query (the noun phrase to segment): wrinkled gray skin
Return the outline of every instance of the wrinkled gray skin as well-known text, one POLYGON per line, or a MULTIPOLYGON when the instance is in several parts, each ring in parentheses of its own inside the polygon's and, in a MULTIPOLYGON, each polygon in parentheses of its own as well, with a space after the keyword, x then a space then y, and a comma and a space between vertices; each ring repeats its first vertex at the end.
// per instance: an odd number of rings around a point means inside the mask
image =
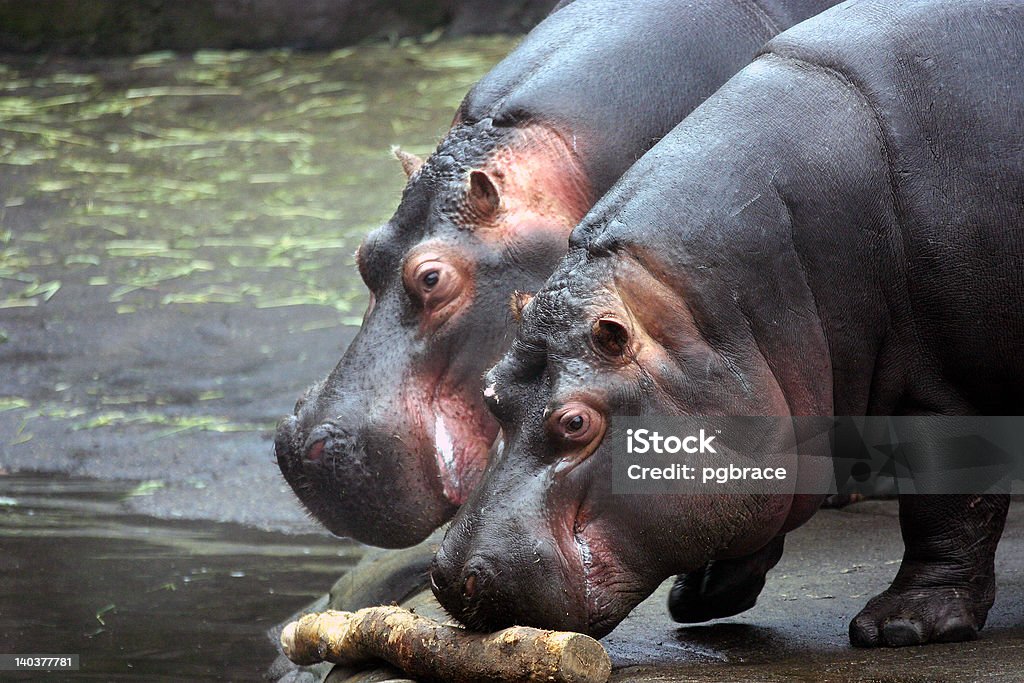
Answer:
POLYGON ((424 165, 407 155, 402 161, 411 177, 394 217, 364 240, 356 259, 373 299, 360 331, 328 379, 312 387, 278 427, 275 443, 280 469, 306 507, 333 533, 388 548, 412 545, 452 516, 479 481, 499 429, 482 400, 480 376, 507 349, 514 326, 507 303, 514 292, 539 288, 565 252, 568 233, 592 205, 632 163, 752 57, 765 41, 782 29, 832 4, 822 0, 714 0, 682 3, 674 0, 579 0, 561 6, 467 94, 450 132, 424 165))
MULTIPOLYGON (((845 3, 773 39, 758 57, 636 164, 571 235, 569 254, 528 306, 512 349, 484 380, 507 441, 475 493, 456 516, 431 570, 436 596, 451 613, 471 626, 491 630, 514 623, 606 634, 666 577, 719 563, 754 570, 726 572, 735 586, 756 585, 778 551, 781 534, 810 518, 818 501, 811 496, 612 496, 609 452, 601 440, 615 414, 840 415, 1021 414, 1024 406, 1024 4, 1010 0, 889 2, 866 0, 845 3)), ((994 600, 994 553, 1005 518, 1008 496, 900 496, 900 521, 907 550, 892 586, 870 601, 849 627, 855 646, 900 645, 975 639, 994 600)), ((742 609, 746 590, 741 595, 690 615, 708 619, 742 609)), ((799 469, 803 491, 824 483, 827 472, 799 469)))

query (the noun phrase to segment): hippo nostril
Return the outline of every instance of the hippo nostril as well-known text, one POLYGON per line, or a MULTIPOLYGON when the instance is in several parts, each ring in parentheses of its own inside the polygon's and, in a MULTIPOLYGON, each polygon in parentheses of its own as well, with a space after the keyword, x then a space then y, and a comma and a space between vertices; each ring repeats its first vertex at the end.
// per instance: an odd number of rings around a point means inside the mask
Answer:
POLYGON ((463 587, 463 594, 468 600, 472 600, 476 597, 477 587, 477 575, 475 572, 471 572, 466 578, 463 587))
POLYGON ((345 431, 333 422, 325 422, 318 425, 310 431, 300 452, 304 453, 305 461, 310 462, 316 462, 321 460, 330 441, 330 452, 336 452, 339 445, 343 443, 346 438, 345 431))
POLYGON ((306 459, 310 461, 316 461, 321 458, 325 445, 326 439, 322 439, 317 441, 310 446, 306 454, 306 459))

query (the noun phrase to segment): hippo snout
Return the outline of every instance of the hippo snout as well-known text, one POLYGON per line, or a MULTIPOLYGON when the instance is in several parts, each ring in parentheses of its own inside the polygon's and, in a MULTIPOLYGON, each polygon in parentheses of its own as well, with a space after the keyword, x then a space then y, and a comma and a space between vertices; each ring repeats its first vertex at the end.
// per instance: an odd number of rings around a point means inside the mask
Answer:
POLYGON ((297 403, 295 413, 280 420, 275 433, 275 453, 282 474, 306 509, 332 533, 382 547, 406 547, 414 545, 452 516, 454 508, 437 485, 438 475, 433 461, 421 462, 414 449, 420 442, 395 416, 403 415, 400 411, 375 410, 348 396, 339 397, 321 383, 311 387, 297 403))
POLYGON ((440 552, 433 558, 429 574, 432 592, 442 605, 460 605, 458 586, 458 578, 459 574, 458 567, 440 552))
POLYGON ((442 548, 434 558, 430 572, 431 587, 436 598, 454 616, 471 627, 495 630, 511 625, 513 621, 507 618, 507 613, 495 613, 485 608, 498 598, 497 578, 499 573, 493 564, 481 557, 475 557, 464 563, 454 562, 442 548))
POLYGON ((348 431, 334 421, 315 423, 311 428, 302 426, 303 420, 300 414, 285 417, 278 423, 275 438, 275 451, 282 468, 292 468, 311 463, 319 463, 331 460, 344 460, 350 449, 352 439, 348 431))
POLYGON ((338 407, 324 405, 323 400, 326 381, 321 381, 309 386, 295 404, 294 413, 281 419, 277 425, 275 437, 275 451, 282 469, 299 467, 305 463, 322 461, 326 452, 338 455, 344 450, 343 443, 350 440, 345 429, 338 423, 341 418, 325 419, 329 409, 338 407))

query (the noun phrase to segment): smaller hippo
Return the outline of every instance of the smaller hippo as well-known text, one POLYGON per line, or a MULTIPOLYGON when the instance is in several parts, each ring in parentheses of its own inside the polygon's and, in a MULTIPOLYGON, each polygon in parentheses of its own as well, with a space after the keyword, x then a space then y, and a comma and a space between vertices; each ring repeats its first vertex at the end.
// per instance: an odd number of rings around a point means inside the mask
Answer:
MULTIPOLYGON (((485 378, 486 396, 507 440, 479 488, 458 512, 430 572, 436 596, 450 613, 472 627, 491 630, 515 623, 605 635, 666 578, 684 571, 695 577, 724 565, 721 599, 689 609, 692 586, 678 584, 670 599, 673 616, 688 622, 730 615, 749 607, 781 551, 781 537, 811 517, 822 496, 799 494, 613 495, 608 434, 617 416, 1017 415, 1024 409, 1024 6, 1015 1, 863 0, 842 4, 776 37, 757 58, 644 156, 594 208, 571 235, 569 253, 543 288, 526 305, 513 347, 485 378)), ((994 555, 1010 500, 1004 495, 900 495, 900 522, 907 551, 893 585, 870 601, 850 624, 850 640, 859 647, 970 640, 982 629, 995 596, 994 555)), ((806 468, 797 460, 801 490, 828 490, 829 468, 806 468)))
POLYGON ((508 347, 514 327, 507 304, 514 292, 539 288, 565 253, 569 231, 634 161, 754 56, 763 43, 783 29, 832 5, 835 0, 632 0, 577 0, 561 5, 467 94, 445 139, 426 162, 406 153, 399 156, 410 179, 393 218, 365 238, 355 260, 372 296, 361 329, 327 380, 312 387, 278 427, 275 444, 280 469, 305 506, 332 532, 380 547, 412 546, 450 518, 480 480, 499 429, 482 400, 480 378, 508 347))

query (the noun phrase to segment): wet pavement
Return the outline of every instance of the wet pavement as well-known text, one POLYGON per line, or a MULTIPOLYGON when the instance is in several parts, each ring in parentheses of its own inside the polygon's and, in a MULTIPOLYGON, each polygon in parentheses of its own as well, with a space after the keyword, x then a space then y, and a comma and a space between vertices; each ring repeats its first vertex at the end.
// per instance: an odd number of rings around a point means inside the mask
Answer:
MULTIPOLYGON (((769 573, 766 587, 754 608, 736 617, 707 624, 682 626, 671 621, 665 604, 672 581, 667 581, 603 640, 613 662, 613 683, 647 683, 665 681, 736 683, 773 683, 787 681, 842 683, 970 683, 980 681, 1018 683, 1024 676, 1024 505, 1013 506, 996 562, 998 590, 994 607, 978 641, 907 648, 856 649, 849 645, 846 626, 867 600, 888 586, 898 569, 902 551, 896 501, 866 501, 841 510, 824 510, 788 537, 786 551, 779 565, 769 573)), ((375 683, 393 676, 385 670, 368 671, 334 670, 328 683, 375 683)), ((427 591, 401 603, 419 613, 443 621, 448 618, 427 591)), ((350 601, 364 599, 366 587, 352 586, 348 577, 332 592, 335 608, 348 608, 350 601)), ((330 667, 285 679, 290 683, 312 683, 322 680, 330 667)), ((349 576, 366 580, 369 569, 363 561, 349 576)), ((425 544, 428 549, 440 541, 435 538, 425 544)), ((378 560, 378 566, 395 568, 378 560)))
MULTIPOLYGON (((489 39, 424 45, 374 46, 323 54, 201 52, 192 57, 157 54, 121 60, 0 59, 0 547, 0 651, 39 650, 55 641, 84 655, 80 678, 163 680, 255 680, 274 656, 262 632, 327 588, 363 551, 322 531, 307 519, 276 469, 270 440, 273 425, 309 383, 328 373, 357 328, 366 299, 351 262, 361 236, 388 216, 398 201, 404 177, 386 150, 392 142, 426 154, 445 131, 457 103, 471 83, 510 48, 511 41, 489 39)), ((999 594, 983 638, 976 643, 881 651, 853 650, 845 638, 849 618, 896 573, 901 551, 894 503, 871 502, 820 514, 794 535, 757 608, 724 623, 680 629, 668 619, 663 588, 606 640, 620 681, 1023 681, 1024 666, 1024 505, 1013 506, 998 560, 999 594)))
POLYGON ((854 649, 848 644, 847 624, 869 599, 886 587, 897 571, 903 553, 895 501, 866 501, 841 510, 822 510, 806 525, 790 534, 782 561, 771 573, 756 607, 740 616, 706 625, 680 627, 669 619, 665 605, 668 583, 604 640, 617 669, 612 681, 635 682, 658 681, 772 683, 784 681, 900 683, 996 681, 1014 683, 1024 680, 1024 502, 1015 502, 997 556, 997 597, 981 638, 977 642, 894 649, 854 649))

